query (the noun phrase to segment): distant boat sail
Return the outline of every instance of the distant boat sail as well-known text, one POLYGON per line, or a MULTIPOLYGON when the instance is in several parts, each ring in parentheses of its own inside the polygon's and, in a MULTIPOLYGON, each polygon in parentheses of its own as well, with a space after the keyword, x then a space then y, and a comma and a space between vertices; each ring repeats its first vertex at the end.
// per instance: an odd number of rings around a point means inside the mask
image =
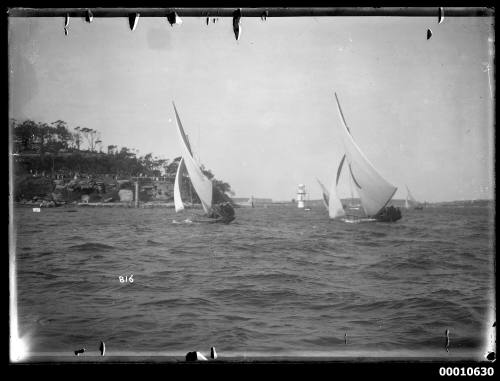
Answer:
MULTIPOLYGON (((349 168, 349 173, 356 187, 364 213, 369 218, 375 218, 379 216, 398 189, 383 178, 365 156, 353 139, 347 126, 336 92, 335 95, 342 127, 341 129, 346 161, 349 168)), ((337 176, 337 183, 339 175, 344 159, 342 159, 337 176)), ((386 220, 396 220, 391 218, 386 220)))
POLYGON ((204 210, 207 215, 212 212, 212 198, 213 186, 212 181, 205 176, 193 157, 190 146, 182 126, 175 104, 173 103, 176 119, 177 128, 181 145, 183 152, 182 159, 183 157, 183 162, 189 175, 191 182, 200 200, 204 210))
POLYGON ((412 208, 417 209, 423 209, 422 205, 413 197, 408 187, 406 185, 407 192, 407 196, 405 202, 405 208, 408 209, 412 208))

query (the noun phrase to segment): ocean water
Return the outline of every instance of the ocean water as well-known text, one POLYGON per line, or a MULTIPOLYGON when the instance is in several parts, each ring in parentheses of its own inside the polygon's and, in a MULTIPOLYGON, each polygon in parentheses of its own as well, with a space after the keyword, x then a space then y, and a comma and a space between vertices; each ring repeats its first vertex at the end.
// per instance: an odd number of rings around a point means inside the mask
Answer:
POLYGON ((100 341, 105 341, 108 354, 135 353, 182 356, 188 351, 198 350, 206 354, 213 345, 220 355, 304 355, 344 353, 365 354, 418 352, 447 354, 462 351, 480 354, 484 350, 495 305, 494 250, 495 235, 493 209, 486 207, 444 207, 404 212, 403 219, 395 223, 348 224, 329 220, 324 208, 316 207, 307 212, 290 205, 271 205, 266 207, 236 209, 237 218, 232 224, 176 223, 201 212, 193 210, 177 215, 172 209, 96 208, 53 208, 34 213, 31 208, 15 207, 14 214, 19 334, 27 339, 30 353, 68 353, 83 347, 96 354, 100 341), (450 333, 449 353, 444 350, 446 328, 450 333), (120 282, 120 277, 132 276, 133 282, 120 282))

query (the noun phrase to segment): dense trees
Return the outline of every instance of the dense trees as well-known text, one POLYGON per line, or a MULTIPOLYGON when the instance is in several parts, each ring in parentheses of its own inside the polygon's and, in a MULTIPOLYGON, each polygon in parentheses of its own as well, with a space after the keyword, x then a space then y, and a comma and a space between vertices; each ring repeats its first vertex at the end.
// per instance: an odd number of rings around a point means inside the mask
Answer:
MULTIPOLYGON (((14 119, 10 120, 13 151, 16 155, 16 169, 23 168, 27 171, 46 171, 47 173, 62 172, 94 174, 112 174, 121 177, 129 177, 142 176, 159 177, 163 174, 173 180, 181 157, 177 157, 172 161, 155 156, 151 153, 138 157, 136 150, 124 147, 119 150, 115 144, 106 146, 108 152, 102 152, 102 143, 99 131, 88 128, 78 126, 71 130, 65 121, 58 120, 49 124, 27 120, 20 122, 14 119)), ((230 184, 216 179, 211 171, 202 166, 202 170, 208 178, 212 180, 221 197, 227 194, 233 195, 230 184)), ((196 203, 197 197, 188 178, 182 180, 196 203)))
POLYGON ((50 125, 45 123, 35 122, 31 120, 26 120, 20 123, 13 119, 11 125, 13 136, 14 151, 18 153, 27 152, 44 154, 48 152, 52 153, 56 153, 80 148, 78 126, 75 133, 70 132, 65 122, 60 120, 51 123, 50 125))

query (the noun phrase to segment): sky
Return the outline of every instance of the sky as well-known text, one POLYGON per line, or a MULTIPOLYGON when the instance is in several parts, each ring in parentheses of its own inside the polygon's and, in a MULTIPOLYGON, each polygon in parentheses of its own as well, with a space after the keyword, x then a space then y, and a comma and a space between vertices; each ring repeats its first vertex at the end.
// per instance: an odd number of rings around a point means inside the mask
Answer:
MULTIPOLYGON (((77 126, 99 130, 104 147, 110 144, 138 149, 140 155, 151 153, 171 160, 181 154, 172 102, 176 104, 181 120, 198 159, 219 178, 229 183, 237 197, 262 197, 288 201, 296 197, 298 183, 305 184, 309 199, 320 199, 321 191, 316 179, 329 186, 336 176, 337 168, 344 153, 340 132, 341 127, 334 96, 336 92, 355 141, 380 174, 398 189, 394 198, 406 198, 406 185, 418 201, 434 202, 494 197, 494 38, 493 19, 485 17, 469 18, 448 17, 438 26, 437 18, 415 17, 316 17, 242 18, 240 39, 235 41, 231 18, 219 18, 218 22, 206 25, 205 18, 183 18, 183 23, 172 27, 164 17, 140 17, 136 30, 130 31, 127 18, 95 18, 91 24, 79 18, 70 19, 68 37, 63 33, 64 18, 9 18, 9 116, 18 120, 30 119, 49 123, 61 119, 73 128, 77 126), (427 41, 427 28, 434 32, 427 41)), ((347 174, 343 174, 338 189, 339 197, 350 197, 352 187, 347 174)))

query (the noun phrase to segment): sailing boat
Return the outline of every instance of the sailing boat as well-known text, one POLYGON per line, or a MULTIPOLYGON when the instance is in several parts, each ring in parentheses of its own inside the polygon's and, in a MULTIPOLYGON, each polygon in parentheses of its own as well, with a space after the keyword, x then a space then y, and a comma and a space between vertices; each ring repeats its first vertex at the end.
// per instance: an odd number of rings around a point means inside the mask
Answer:
POLYGON ((410 209, 412 206, 413 208, 414 209, 419 210, 423 209, 423 206, 414 198, 409 190, 409 188, 405 184, 407 191, 407 196, 405 202, 405 209, 410 209))
POLYGON ((204 221, 202 222, 219 222, 230 223, 234 218, 234 210, 229 203, 213 204, 213 199, 214 187, 212 182, 202 171, 199 164, 195 161, 192 150, 184 130, 174 103, 172 101, 175 113, 178 134, 182 150, 182 157, 177 168, 176 177, 174 184, 174 201, 176 213, 185 209, 181 198, 180 185, 183 174, 187 172, 191 182, 201 202, 202 207, 207 217, 214 218, 214 220, 204 221))
POLYGON ((399 209, 392 207, 385 207, 389 202, 395 193, 397 188, 382 177, 368 160, 355 142, 347 125, 336 92, 335 95, 336 100, 341 123, 342 142, 345 150, 345 154, 342 159, 337 172, 337 183, 345 160, 349 169, 349 173, 357 191, 365 217, 364 220, 391 222, 402 218, 399 209))

